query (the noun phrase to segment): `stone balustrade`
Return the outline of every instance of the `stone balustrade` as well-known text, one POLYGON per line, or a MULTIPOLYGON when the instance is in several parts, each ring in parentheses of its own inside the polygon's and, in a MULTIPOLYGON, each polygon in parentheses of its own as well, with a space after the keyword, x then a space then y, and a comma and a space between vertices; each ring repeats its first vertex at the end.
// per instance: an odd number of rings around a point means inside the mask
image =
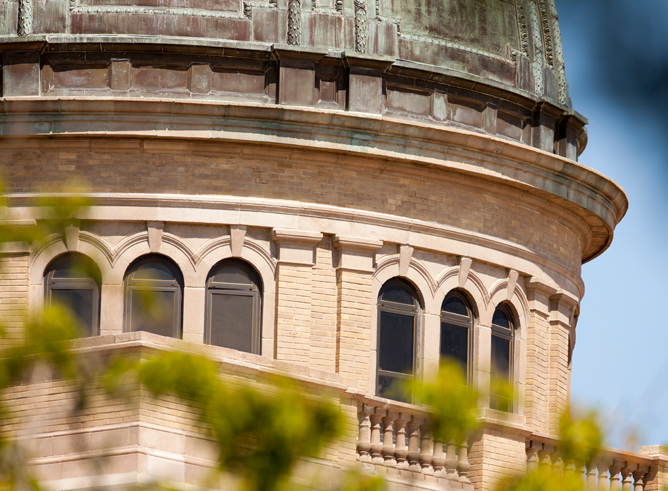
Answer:
POLYGON ((654 489, 659 489, 650 482, 655 480, 659 464, 654 456, 646 455, 603 447, 596 458, 589 464, 584 466, 565 461, 559 451, 558 440, 533 435, 526 441, 527 463, 527 470, 532 471, 542 467, 551 469, 552 472, 559 473, 573 472, 582 476, 585 483, 585 490, 598 491, 608 490, 639 491, 654 489))
POLYGON ((357 445, 357 459, 363 464, 374 466, 376 472, 389 479, 398 478, 402 480, 423 481, 448 489, 474 490, 468 475, 470 464, 468 458, 469 446, 468 442, 442 441, 435 439, 430 427, 428 412, 411 405, 369 396, 358 396, 358 413, 359 431, 357 445))

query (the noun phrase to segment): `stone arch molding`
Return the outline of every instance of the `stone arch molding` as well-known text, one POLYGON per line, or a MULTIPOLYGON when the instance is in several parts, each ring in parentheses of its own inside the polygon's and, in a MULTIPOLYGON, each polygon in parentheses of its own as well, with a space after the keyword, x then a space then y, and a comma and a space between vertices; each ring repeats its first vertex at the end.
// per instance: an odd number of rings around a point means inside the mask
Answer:
POLYGON ((433 311, 433 302, 436 291, 436 284, 432 276, 422 262, 412 257, 411 257, 408 269, 405 275, 400 275, 400 256, 397 254, 385 258, 378 262, 373 278, 373 285, 372 296, 375 306, 378 294, 383 284, 392 278, 399 277, 409 280, 416 288, 420 296, 423 303, 425 312, 429 312, 433 311))
POLYGON ((459 275, 460 271, 460 266, 454 266, 442 270, 437 277, 436 281, 437 287, 434 297, 434 302, 440 314, 440 308, 444 300, 448 293, 455 289, 459 289, 467 294, 473 306, 477 320, 483 319, 489 309, 490 300, 488 292, 482 280, 473 270, 469 269, 464 282, 460 283, 459 275))
POLYGON ((501 303, 505 302, 511 305, 516 314, 519 325, 520 337, 526 340, 529 318, 529 304, 527 296, 519 284, 515 283, 512 292, 508 292, 509 279, 502 279, 496 281, 490 289, 490 300, 485 319, 485 325, 491 325, 492 318, 495 308, 501 303))
MULTIPOLYGON (((97 264, 100 269, 103 284, 122 284, 127 267, 136 259, 152 252, 149 246, 149 235, 147 231, 139 232, 123 238, 114 248, 104 238, 86 231, 80 231, 79 240, 74 250, 68 249, 63 234, 53 234, 45 238, 34 248, 30 261, 30 284, 35 285, 42 284, 44 270, 53 259, 62 254, 69 252, 77 252, 87 256, 97 264)), ((163 254, 173 260, 180 268, 187 287, 203 287, 211 267, 221 260, 231 257, 230 236, 222 236, 209 240, 196 251, 182 238, 170 233, 164 233, 157 253, 163 254)), ((241 257, 254 267, 261 276, 265 293, 274 293, 275 285, 276 262, 267 250, 250 238, 245 238, 241 257)))

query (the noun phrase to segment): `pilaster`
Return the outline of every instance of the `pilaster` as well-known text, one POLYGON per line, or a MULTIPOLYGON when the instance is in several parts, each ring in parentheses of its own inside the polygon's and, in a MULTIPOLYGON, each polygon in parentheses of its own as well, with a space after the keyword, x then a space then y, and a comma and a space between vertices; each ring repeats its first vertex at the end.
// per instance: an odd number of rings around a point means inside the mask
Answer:
POLYGON ((560 291, 550 297, 550 316, 549 320, 550 326, 549 389, 549 403, 548 407, 549 421, 548 431, 552 434, 558 434, 559 418, 570 402, 570 377, 571 373, 570 360, 570 346, 572 311, 579 301, 573 295, 560 291))
POLYGON ((278 255, 276 301, 276 324, 275 347, 276 359, 308 365, 310 361, 310 345, 312 306, 311 302, 313 269, 315 265, 315 254, 314 247, 324 237, 321 233, 296 230, 278 229, 272 229, 272 239, 278 244, 278 255))
POLYGON ((336 372, 356 382, 358 390, 370 391, 373 385, 370 380, 371 328, 372 309, 375 303, 372 298, 372 278, 376 252, 382 245, 382 241, 342 236, 335 236, 333 245, 338 249, 339 255, 337 271, 338 278, 337 299, 337 341, 336 372))
POLYGON ((546 433, 548 432, 548 402, 549 398, 548 383, 550 368, 550 326, 549 322, 550 308, 550 296, 556 293, 557 289, 544 283, 537 278, 533 277, 525 282, 528 296, 530 315, 527 336, 526 378, 525 415, 527 419, 527 425, 536 431, 546 433))

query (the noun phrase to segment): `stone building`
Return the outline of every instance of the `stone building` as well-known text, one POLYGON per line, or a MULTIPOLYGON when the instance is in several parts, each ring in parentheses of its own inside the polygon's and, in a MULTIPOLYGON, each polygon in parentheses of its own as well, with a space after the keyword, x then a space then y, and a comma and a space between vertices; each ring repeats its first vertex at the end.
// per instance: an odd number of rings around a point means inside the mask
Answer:
MULTIPOLYGON (((13 221, 30 228, 44 216, 31 203, 35 193, 49 193, 75 178, 87 183, 95 203, 63 233, 38 244, 4 244, 0 302, 12 337, 20 337, 24 319, 55 297, 72 303, 89 331, 78 345, 80 350, 200 350, 219 362, 227 377, 247 380, 278 371, 332 392, 353 422, 347 437, 310 466, 333 474, 357 461, 385 476, 393 489, 490 489, 499 477, 536 464, 561 465, 555 451, 558 414, 569 402, 570 367, 583 284, 580 266, 604 252, 627 208, 627 197, 616 182, 576 162, 587 143, 586 120, 572 108, 565 75, 558 16, 553 0, 220 0, 6 0, 0 3, 0 161, 13 221), (455 356, 466 368, 469 385, 485 390, 494 376, 504 378, 516 389, 513 401, 493 393, 480 402, 484 431, 460 447, 430 438, 423 406, 387 399, 396 380, 435 378, 442 355, 455 356), (160 321, 146 317, 137 288, 149 288, 168 304, 160 321), (80 261, 92 262, 100 274, 79 278, 70 267, 80 261)), ((65 490, 131 484, 162 476, 192 485, 215 460, 182 409, 145 400, 132 409, 96 399, 83 424, 73 425, 64 412, 71 397, 67 385, 45 382, 18 386, 10 394, 25 416, 13 423, 19 435, 28 421, 40 421, 34 464, 49 487, 65 490), (99 476, 84 464, 104 443, 109 464, 99 476)), ((652 446, 639 455, 615 451, 586 471, 591 479, 655 490, 661 485, 667 460, 652 446)))

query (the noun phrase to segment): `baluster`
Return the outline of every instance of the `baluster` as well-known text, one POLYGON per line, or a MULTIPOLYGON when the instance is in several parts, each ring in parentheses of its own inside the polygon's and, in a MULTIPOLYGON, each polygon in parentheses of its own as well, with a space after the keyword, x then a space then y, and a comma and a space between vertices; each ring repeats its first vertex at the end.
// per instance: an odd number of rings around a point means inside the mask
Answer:
POLYGON ((620 488, 620 472, 623 466, 625 466, 625 462, 617 460, 618 459, 613 459, 613 461, 609 468, 610 478, 610 491, 618 491, 620 488))
POLYGON ((622 468, 621 472, 622 476, 622 491, 633 491, 633 482, 632 475, 634 470, 636 470, 636 465, 629 465, 622 468))
POLYGON ((552 465, 552 472, 557 475, 561 476, 564 475, 564 462, 559 452, 555 450, 551 455, 552 465))
POLYGON ((444 445, 443 441, 439 439, 434 439, 434 446, 432 462, 434 472, 435 477, 446 477, 445 466, 446 459, 446 455, 444 449, 444 445))
POLYGON ((586 473, 585 466, 582 464, 577 463, 575 464, 574 465, 574 471, 577 476, 582 478, 582 482, 585 483, 586 481, 586 473))
POLYGON ((530 441, 528 446, 526 450, 527 456, 527 472, 530 473, 536 471, 538 468, 539 459, 538 456, 538 452, 543 446, 533 441, 530 441))
POLYGON ((405 416, 401 415, 395 422, 396 430, 396 436, 395 455, 397 463, 397 468, 408 468, 407 455, 408 451, 406 441, 406 427, 408 420, 405 416))
POLYGON ((382 453, 384 460, 384 465, 392 467, 396 466, 394 437, 395 425, 395 421, 398 417, 398 413, 388 411, 387 416, 382 419, 384 428, 382 453))
POLYGON ((589 491, 593 491, 597 490, 597 471, 596 466, 594 462, 590 462, 587 466, 585 490, 589 491))
POLYGON ((461 444, 459 448, 459 454, 457 466, 457 469, 459 473, 459 479, 461 483, 465 484, 469 484, 470 482, 467 475, 470 468, 470 464, 468 460, 468 444, 465 439, 461 444))
POLYGON ((382 450, 383 446, 380 439, 381 433, 381 426, 382 414, 370 414, 371 430, 370 448, 371 458, 372 463, 383 463, 382 450))
POLYGON ((446 474, 446 479, 453 481, 458 481, 459 477, 457 473, 458 458, 457 453, 457 448, 455 440, 450 440, 447 445, 446 458, 445 462, 446 474))
POLYGON ((573 461, 569 460, 564 460, 564 474, 574 474, 575 470, 573 461))
POLYGON ((597 462, 598 476, 598 489, 601 491, 607 491, 609 488, 608 473, 608 469, 610 465, 610 461, 606 459, 602 459, 597 462))
POLYGON ((421 418, 417 418, 413 417, 411 421, 407 425, 408 433, 409 437, 408 452, 407 456, 410 470, 419 471, 421 468, 419 464, 420 453, 419 444, 419 429, 422 422, 421 418))
POLYGON ((648 467, 644 466, 638 466, 638 471, 633 472, 634 482, 634 491, 644 491, 645 483, 645 476, 649 471, 648 467))
POLYGON ((420 449, 420 463, 423 473, 429 475, 433 474, 432 462, 434 449, 433 440, 433 435, 431 431, 431 427, 429 422, 425 422, 420 429, 421 436, 420 449))
POLYGON ((543 444, 543 449, 538 451, 539 463, 539 467, 541 471, 546 472, 550 470, 551 466, 551 462, 550 455, 552 451, 552 446, 545 444, 543 444))
POLYGON ((370 419, 369 417, 370 413, 374 409, 363 405, 362 410, 358 413, 359 427, 359 432, 357 446, 358 460, 365 462, 370 462, 371 458, 369 453, 370 447, 370 419))

